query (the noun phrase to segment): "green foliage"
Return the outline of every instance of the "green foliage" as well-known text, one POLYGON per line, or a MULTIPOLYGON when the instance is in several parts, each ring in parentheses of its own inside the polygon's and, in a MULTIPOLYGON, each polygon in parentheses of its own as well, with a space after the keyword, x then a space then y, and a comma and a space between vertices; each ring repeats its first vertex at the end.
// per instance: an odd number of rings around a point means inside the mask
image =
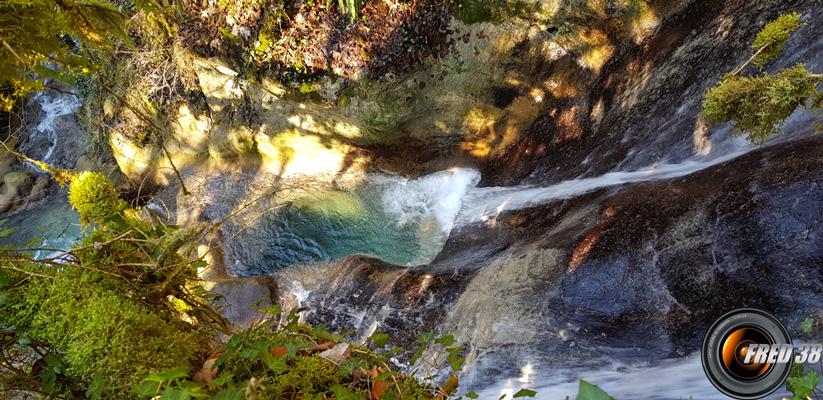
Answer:
POLYGON ((14 305, 13 319, 19 327, 24 327, 35 340, 45 342, 61 350, 62 357, 65 361, 67 374, 89 381, 104 374, 111 388, 123 390, 138 381, 150 371, 178 366, 186 366, 199 345, 192 333, 188 333, 170 318, 164 318, 147 308, 117 293, 118 284, 105 277, 76 268, 68 266, 51 280, 39 280, 23 287, 16 295, 20 302, 14 305))
POLYGON ((71 251, 60 256, 60 261, 31 259, 23 249, 0 253, 0 296, 6 300, 0 303, 0 328, 27 340, 17 341, 13 360, 0 355, 0 370, 6 365, 45 363, 48 368, 35 377, 17 374, 14 379, 26 381, 31 388, 59 394, 80 390, 92 398, 128 398, 129 388, 151 372, 172 368, 189 369, 192 361, 208 350, 217 330, 225 330, 225 321, 209 306, 205 292, 193 283, 197 280, 196 269, 200 262, 191 257, 192 248, 202 227, 195 225, 180 229, 164 226, 153 226, 139 219, 137 210, 129 209, 119 196, 113 184, 100 174, 86 172, 73 176, 68 199, 86 221, 95 223, 87 234, 71 251))
POLYGON ((750 62, 760 67, 777 56, 792 33, 802 25, 799 13, 789 13, 781 16, 768 24, 756 37, 753 47, 757 52, 750 60, 723 77, 718 84, 707 91, 702 105, 704 114, 711 122, 718 123, 734 121, 737 134, 748 132, 750 141, 760 144, 779 131, 779 125, 783 122, 800 106, 807 106, 809 110, 823 108, 823 93, 817 90, 816 86, 823 76, 809 72, 802 63, 772 75, 766 74, 750 77, 739 75, 750 62))
POLYGON ((801 323, 799 329, 800 327, 801 332, 805 334, 809 334, 812 332, 814 325, 814 319, 809 317, 809 318, 804 319, 801 323))
POLYGON ((385 347, 388 343, 390 338, 388 334, 381 332, 375 332, 369 338, 369 339, 377 349, 385 347))
POLYGON ((354 399, 373 398, 376 390, 381 390, 383 398, 428 399, 433 397, 436 389, 389 368, 385 358, 364 348, 353 346, 341 360, 335 361, 321 357, 321 350, 343 343, 341 337, 331 334, 320 328, 314 328, 296 323, 296 318, 289 318, 290 322, 282 326, 271 323, 264 323, 250 328, 233 336, 220 351, 214 365, 214 376, 207 382, 196 382, 181 370, 150 376, 135 388, 144 398, 160 395, 162 400, 172 393, 223 399, 244 398, 243 393, 253 393, 256 398, 349 398, 354 399))
POLYGON ((760 143, 779 131, 779 125, 794 112, 797 107, 804 106, 809 99, 817 94, 816 83, 811 74, 803 64, 782 70, 776 74, 751 77, 739 76, 726 76, 714 87, 707 92, 703 104, 703 114, 713 122, 734 121, 738 133, 749 132, 749 139, 756 143, 760 143))
POLYGON ((513 398, 517 398, 534 397, 537 393, 538 392, 532 390, 526 389, 520 389, 519 391, 513 394, 513 398))
POLYGON ((111 181, 101 174, 96 172, 87 171, 79 174, 71 180, 69 190, 68 198, 69 202, 80 214, 81 220, 85 225, 91 222, 101 224, 113 216, 121 215, 127 207, 126 202, 121 199, 117 190, 111 181))
POLYGON ((96 64, 81 55, 73 48, 69 37, 78 41, 81 48, 85 47, 100 49, 108 48, 113 38, 118 38, 125 42, 128 38, 122 29, 124 17, 111 3, 100 0, 55 1, 51 0, 7 0, 0 3, 0 48, 0 109, 9 110, 17 97, 42 89, 42 78, 48 77, 71 82, 76 74, 87 73, 98 68, 96 64))
POLYGON ((577 398, 577 400, 616 400, 609 395, 604 391, 598 387, 586 381, 581 379, 579 383, 579 388, 577 398))
POLYGON ((800 20, 801 15, 796 12, 785 14, 780 16, 766 25, 758 34, 753 42, 752 47, 758 53, 752 61, 756 66, 761 67, 774 58, 781 52, 784 45, 794 31, 800 28, 803 24, 800 20))
POLYGON ((810 398, 820 381, 820 378, 814 370, 810 369, 804 375, 804 367, 799 364, 792 365, 792 369, 786 385, 787 390, 793 393, 792 400, 805 400, 810 398))

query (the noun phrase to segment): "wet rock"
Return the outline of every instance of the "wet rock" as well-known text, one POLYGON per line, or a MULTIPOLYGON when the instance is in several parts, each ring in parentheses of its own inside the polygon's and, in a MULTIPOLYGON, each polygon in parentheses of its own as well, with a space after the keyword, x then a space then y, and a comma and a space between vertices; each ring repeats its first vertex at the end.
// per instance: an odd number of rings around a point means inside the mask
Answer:
MULTIPOLYGON (((705 330, 716 317, 734 308, 752 305, 775 313, 793 330, 802 319, 823 307, 823 270, 821 264, 823 226, 818 211, 823 205, 823 139, 814 137, 768 147, 687 177, 600 190, 578 197, 525 209, 503 212, 493 225, 478 224, 455 231, 437 261, 431 265, 404 269, 371 258, 353 257, 336 264, 329 279, 318 279, 303 304, 311 309, 309 321, 364 333, 375 327, 390 334, 398 344, 411 344, 417 333, 431 330, 454 335, 481 369, 496 365, 516 365, 525 358, 561 365, 576 365, 605 356, 621 360, 656 360, 688 354, 697 348, 705 330), (472 246, 481 249, 479 258, 467 255, 472 246), (491 237, 497 238, 497 246, 487 246, 491 237)), ((285 271, 277 279, 300 280, 300 271, 285 271)))

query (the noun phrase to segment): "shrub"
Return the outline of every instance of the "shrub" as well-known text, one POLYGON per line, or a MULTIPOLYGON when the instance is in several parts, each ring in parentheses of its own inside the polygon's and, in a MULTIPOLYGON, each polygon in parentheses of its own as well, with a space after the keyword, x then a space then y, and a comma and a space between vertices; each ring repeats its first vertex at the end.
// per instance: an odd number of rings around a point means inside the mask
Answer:
POLYGON ((823 79, 823 75, 812 73, 801 63, 772 75, 767 74, 749 77, 740 75, 749 64, 753 63, 759 67, 777 56, 792 33, 802 25, 799 13, 789 13, 781 16, 766 25, 756 37, 752 47, 757 51, 750 59, 720 79, 717 85, 707 91, 702 105, 703 113, 711 122, 718 123, 734 121, 737 134, 749 131, 749 140, 755 143, 762 143, 770 136, 777 133, 781 124, 800 106, 806 106, 809 110, 823 107, 823 93, 817 91, 816 86, 823 79))
POLYGON ((150 372, 188 365, 200 345, 194 334, 147 308, 115 292, 120 287, 118 283, 101 275, 71 267, 48 280, 40 280, 26 286, 17 294, 20 299, 12 318, 21 328, 25 327, 29 335, 35 340, 48 343, 60 352, 66 364, 66 374, 82 381, 91 381, 95 375, 104 376, 113 393, 124 392, 150 372))

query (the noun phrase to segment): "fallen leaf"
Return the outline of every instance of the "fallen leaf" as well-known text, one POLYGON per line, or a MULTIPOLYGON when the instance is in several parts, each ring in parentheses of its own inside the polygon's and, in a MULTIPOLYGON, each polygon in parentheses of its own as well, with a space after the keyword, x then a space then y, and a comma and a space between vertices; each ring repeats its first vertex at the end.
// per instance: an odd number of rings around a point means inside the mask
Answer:
POLYGON ((303 354, 313 354, 318 352, 322 352, 330 349, 334 347, 335 343, 331 342, 324 342, 307 349, 301 350, 302 355, 303 354))
POLYGON ((218 352, 212 354, 203 364, 202 368, 194 374, 192 378, 194 382, 204 383, 209 384, 213 381, 218 373, 218 369, 213 366, 221 355, 222 354, 218 352))
POLYGON ((387 384, 384 380, 376 380, 372 382, 371 394, 373 398, 377 400, 381 400, 385 392, 387 384))
POLYGON ((449 398, 452 393, 456 390, 459 384, 458 378, 456 374, 451 374, 447 381, 443 385, 440 390, 436 399, 439 400, 444 400, 449 398))
POLYGON ((283 346, 279 346, 281 347, 275 347, 270 350, 270 353, 274 356, 280 357, 281 356, 285 356, 288 352, 287 348, 283 346))
POLYGON ((333 363, 338 364, 344 362, 349 358, 350 350, 348 343, 338 343, 331 348, 327 350, 320 352, 319 356, 333 363))

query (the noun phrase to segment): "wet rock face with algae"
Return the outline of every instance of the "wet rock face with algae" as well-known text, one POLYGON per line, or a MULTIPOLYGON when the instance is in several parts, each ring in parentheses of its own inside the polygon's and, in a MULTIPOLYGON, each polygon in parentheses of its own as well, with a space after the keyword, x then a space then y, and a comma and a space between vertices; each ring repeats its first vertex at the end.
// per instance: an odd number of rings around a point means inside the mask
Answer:
MULTIPOLYGON (((402 74, 353 81, 327 76, 304 91, 266 79, 256 82, 242 81, 225 62, 197 59, 198 77, 212 114, 207 118, 193 114, 169 146, 199 156, 182 163, 193 186, 217 174, 251 188, 309 174, 318 188, 333 188, 338 179, 378 168, 415 176, 454 163, 476 166, 484 173, 482 185, 549 184, 562 180, 685 160, 692 156, 710 153, 729 127, 702 127, 697 116, 702 93, 723 73, 747 57, 750 39, 765 21, 794 8, 818 20, 822 13, 812 1, 718 2, 689 1, 521 2, 528 12, 465 15, 452 21, 454 53, 402 74)), ((593 358, 609 348, 615 358, 661 359, 694 351, 703 328, 718 315, 737 306, 754 305, 777 313, 790 324, 820 308, 820 230, 816 214, 820 207, 821 141, 815 137, 770 147, 688 177, 600 190, 559 201, 501 213, 493 221, 457 227, 433 263, 407 268, 366 256, 281 269, 265 281, 222 281, 228 293, 242 293, 242 282, 249 282, 254 294, 278 293, 267 300, 310 307, 309 321, 364 334, 377 325, 399 344, 410 345, 421 331, 451 333, 466 347, 470 361, 516 367, 522 355, 569 364, 593 358)), ((774 69, 801 60, 819 71, 820 24, 812 24, 790 41, 774 69)), ((191 204, 172 188, 165 197, 181 222, 220 215, 227 204, 191 204)), ((813 116, 798 113, 785 127, 788 138, 809 133, 813 116)), ((227 193, 253 193, 236 187, 227 193)), ((261 228, 257 242, 269 239, 261 228)))
MULTIPOLYGON (((703 328, 716 317, 734 307, 753 305, 775 312, 791 324, 820 308, 820 230, 814 214, 821 204, 819 137, 773 146, 685 178, 600 190, 566 200, 500 214, 493 223, 458 227, 433 263, 405 269, 370 257, 351 257, 338 262, 285 269, 275 274, 286 303, 311 307, 310 321, 364 333, 375 326, 391 333, 399 344, 411 344, 418 332, 433 330, 454 334, 467 348, 470 361, 516 367, 519 359, 526 356, 567 364, 597 357, 605 347, 614 349, 610 357, 648 360, 679 356, 695 350, 703 328), (644 356, 634 355, 626 343, 645 348, 644 356), (764 291, 779 292, 763 298, 764 291)), ((454 59, 438 60, 422 71, 384 81, 364 82, 346 92, 335 110, 353 124, 378 133, 388 130, 407 138, 422 140, 437 150, 431 157, 455 157, 483 168, 485 184, 525 182, 540 185, 580 176, 595 176, 610 170, 639 168, 663 160, 674 163, 712 150, 710 137, 727 133, 729 127, 700 128, 697 117, 702 92, 721 74, 746 57, 749 39, 767 19, 790 9, 800 9, 814 17, 821 12, 804 2, 765 2, 749 9, 743 2, 731 2, 726 8, 702 2, 665 2, 641 12, 638 20, 621 23, 619 17, 605 18, 599 32, 573 24, 580 15, 518 31, 519 19, 465 26, 474 34, 456 43, 457 51, 477 57, 462 64, 454 59)), ((777 61, 777 67, 803 59, 818 66, 819 24, 790 41, 788 54, 777 61)), ((787 123, 787 137, 807 135, 814 117, 800 113, 787 123)), ((619 11, 605 6, 605 16, 619 11)))

